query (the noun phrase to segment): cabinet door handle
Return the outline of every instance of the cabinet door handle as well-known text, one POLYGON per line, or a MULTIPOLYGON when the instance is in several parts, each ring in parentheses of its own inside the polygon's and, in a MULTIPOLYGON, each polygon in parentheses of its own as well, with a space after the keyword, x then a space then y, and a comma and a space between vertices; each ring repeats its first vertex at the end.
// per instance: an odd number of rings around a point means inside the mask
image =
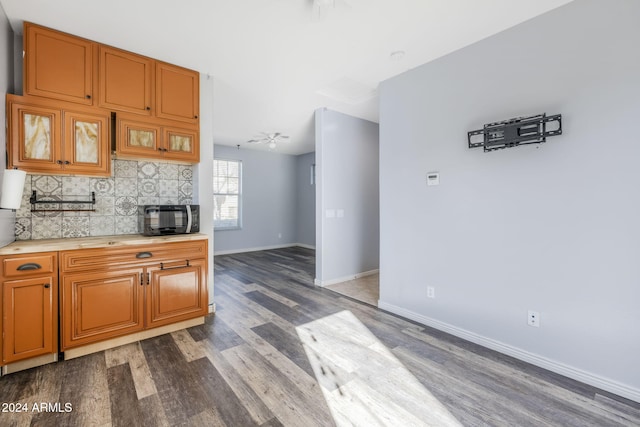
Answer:
POLYGON ((65 165, 69 165, 70 163, 70 161, 66 160, 64 162, 65 165))
POLYGON ((36 263, 27 263, 23 264, 18 267, 17 268, 18 271, 22 271, 37 270, 42 268, 42 266, 36 263))
POLYGON ((91 99, 91 95, 87 94, 86 97, 86 99, 91 99))
POLYGON ((57 160, 56 163, 60 165, 63 163, 62 160, 57 160))
POLYGON ((152 110, 151 109, 151 107, 147 106, 146 109, 148 111, 152 110))
POLYGON ((148 258, 152 257, 152 253, 150 252, 141 252, 136 255, 136 258, 141 259, 148 258))
POLYGON ((178 269, 183 268, 190 267, 190 261, 188 260, 186 260, 186 264, 181 266, 168 267, 168 268, 163 265, 165 264, 161 262, 160 265, 160 270, 165 270, 178 269))
POLYGON ((49 284, 45 284, 44 287, 45 288, 47 289, 51 287, 50 286, 49 284))
POLYGON ((147 285, 150 285, 150 274, 151 273, 147 272, 147 285))
POLYGON ((197 119, 198 117, 198 115, 195 115, 194 118, 197 119))
POLYGON ((140 286, 143 286, 144 284, 144 274, 142 273, 140 273, 140 286))

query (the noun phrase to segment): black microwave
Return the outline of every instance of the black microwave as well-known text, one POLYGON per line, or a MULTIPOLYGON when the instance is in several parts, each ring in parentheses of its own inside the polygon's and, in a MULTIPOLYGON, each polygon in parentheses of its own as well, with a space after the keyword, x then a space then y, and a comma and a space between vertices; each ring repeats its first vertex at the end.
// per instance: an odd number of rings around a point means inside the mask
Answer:
POLYGON ((199 205, 146 205, 139 208, 139 230, 143 235, 148 236, 199 233, 199 205))

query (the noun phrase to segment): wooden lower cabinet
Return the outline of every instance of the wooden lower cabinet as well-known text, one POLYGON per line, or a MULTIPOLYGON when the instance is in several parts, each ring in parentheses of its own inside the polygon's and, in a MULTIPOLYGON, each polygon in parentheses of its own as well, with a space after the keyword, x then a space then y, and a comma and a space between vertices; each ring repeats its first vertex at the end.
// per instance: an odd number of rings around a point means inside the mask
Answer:
POLYGON ((203 316, 208 313, 206 240, 187 243, 167 243, 155 246, 141 246, 130 248, 99 249, 64 251, 60 253, 61 306, 61 351, 145 330, 203 316))
POLYGON ((0 322, 3 337, 2 342, 2 365, 5 365, 39 356, 58 353, 58 283, 57 256, 55 252, 48 252, 26 255, 6 256, 0 257, 2 280, 2 314, 0 322))
POLYGON ((48 277, 5 281, 3 285, 4 343, 3 350, 3 363, 6 364, 33 357, 57 352, 57 329, 55 319, 56 312, 54 304, 57 290, 53 278, 48 277))
POLYGON ((143 268, 98 272, 89 272, 64 275, 62 279, 61 311, 62 319, 62 350, 69 348, 139 331, 144 328, 144 286, 140 284, 143 273, 143 268))
POLYGON ((206 288, 206 260, 200 259, 192 262, 182 261, 167 264, 163 263, 161 267, 156 266, 148 269, 150 281, 147 293, 147 326, 154 327, 207 314, 208 304, 206 288))

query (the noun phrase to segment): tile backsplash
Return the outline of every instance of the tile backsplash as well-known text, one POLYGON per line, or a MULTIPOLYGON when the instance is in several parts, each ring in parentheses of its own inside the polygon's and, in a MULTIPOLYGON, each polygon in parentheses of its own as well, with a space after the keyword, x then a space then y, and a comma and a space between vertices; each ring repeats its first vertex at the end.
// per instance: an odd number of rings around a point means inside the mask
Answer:
POLYGON ((21 207, 16 213, 15 235, 18 240, 82 237, 138 233, 138 205, 157 204, 192 204, 193 192, 193 166, 143 161, 113 160, 113 177, 99 178, 72 176, 27 175, 21 207), (52 209, 86 209, 92 205, 52 204, 33 205, 35 209, 50 209, 50 212, 31 212, 32 206, 29 199, 35 189, 38 200, 91 200, 91 192, 95 192, 95 212, 81 211, 71 211, 59 212, 52 209))

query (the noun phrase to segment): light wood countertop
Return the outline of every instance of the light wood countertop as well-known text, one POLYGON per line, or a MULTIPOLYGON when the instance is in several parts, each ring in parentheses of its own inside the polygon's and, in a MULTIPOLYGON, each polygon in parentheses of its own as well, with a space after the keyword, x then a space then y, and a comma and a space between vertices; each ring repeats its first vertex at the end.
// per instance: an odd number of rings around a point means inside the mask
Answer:
POLYGON ((118 247, 151 244, 157 244, 167 242, 180 242, 209 239, 207 234, 197 233, 195 234, 167 235, 168 236, 144 236, 140 234, 76 238, 34 240, 16 241, 6 246, 0 248, 0 256, 41 252, 72 250, 111 247, 118 247))

